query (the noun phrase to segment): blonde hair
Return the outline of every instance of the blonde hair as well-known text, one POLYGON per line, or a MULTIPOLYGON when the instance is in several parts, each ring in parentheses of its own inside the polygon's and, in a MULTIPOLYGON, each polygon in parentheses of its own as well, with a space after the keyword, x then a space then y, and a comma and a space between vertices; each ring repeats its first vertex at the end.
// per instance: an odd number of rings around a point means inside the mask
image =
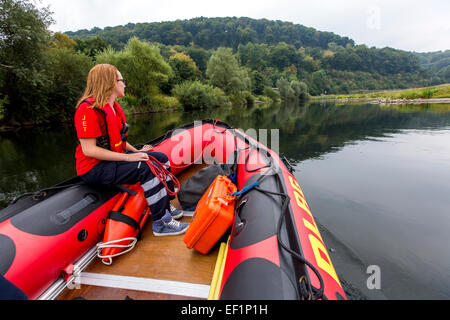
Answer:
POLYGON ((95 101, 93 107, 97 108, 101 108, 108 103, 109 98, 113 92, 116 86, 117 80, 117 74, 118 70, 115 66, 108 64, 98 64, 91 69, 88 75, 87 80, 86 88, 81 99, 78 102, 76 107, 77 109, 80 105, 86 99, 94 97, 95 101))

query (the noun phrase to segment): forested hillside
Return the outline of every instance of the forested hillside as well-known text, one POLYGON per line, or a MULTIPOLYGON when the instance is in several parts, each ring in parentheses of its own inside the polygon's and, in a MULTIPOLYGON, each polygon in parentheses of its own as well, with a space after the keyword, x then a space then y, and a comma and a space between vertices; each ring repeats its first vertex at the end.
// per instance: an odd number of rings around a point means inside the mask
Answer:
POLYGON ((62 33, 50 32, 49 27, 53 21, 51 11, 38 8, 32 0, 2 0, 0 7, 0 129, 44 123, 72 122, 76 104, 83 91, 89 70, 97 63, 110 63, 118 67, 128 83, 125 97, 120 102, 127 112, 146 112, 182 108, 186 110, 215 107, 252 105, 256 101, 290 101, 296 103, 308 99, 310 95, 341 94, 372 90, 416 87, 449 82, 448 52, 420 54, 388 48, 378 49, 356 44, 349 38, 287 22, 238 18, 199 18, 172 22, 129 24, 122 26, 62 33))
POLYGON ((433 78, 438 78, 433 82, 438 82, 442 81, 447 83, 450 82, 450 49, 445 51, 441 51, 425 53, 413 53, 418 57, 420 62, 430 73, 433 78))
POLYGON ((137 36, 139 39, 152 42, 157 42, 167 45, 180 45, 189 46, 193 44, 206 49, 213 49, 219 47, 230 47, 236 50, 239 44, 245 44, 249 42, 275 45, 280 42, 285 42, 298 47, 319 47, 326 50, 329 43, 333 42, 344 47, 348 44, 354 46, 354 41, 346 37, 342 37, 330 32, 319 32, 314 29, 288 22, 272 21, 265 19, 258 20, 247 18, 226 17, 222 18, 207 18, 201 17, 188 20, 179 20, 171 22, 128 24, 124 26, 108 27, 103 29, 95 28, 91 30, 82 30, 75 32, 66 32, 71 37, 78 36, 83 38, 95 35, 99 35, 115 48, 119 50, 133 36, 137 36))
MULTIPOLYGON (((434 68, 425 68, 427 61, 420 55, 391 48, 370 48, 362 44, 356 46, 353 40, 330 32, 324 32, 289 22, 230 17, 224 18, 199 18, 168 22, 131 24, 101 29, 83 30, 65 33, 73 38, 88 39, 98 37, 114 48, 121 49, 131 37, 136 36, 142 41, 155 42, 165 46, 177 46, 178 50, 189 52, 195 48, 209 51, 222 47, 230 47, 240 59, 241 64, 253 71, 261 72, 276 84, 276 80, 283 76, 293 76, 308 84, 310 93, 314 95, 325 93, 347 93, 355 91, 404 88, 449 82, 448 72, 442 72, 442 66, 438 65, 434 68)), ((192 56, 197 65, 201 66, 203 62, 192 56)), ((443 67, 448 66, 448 61, 443 67)))

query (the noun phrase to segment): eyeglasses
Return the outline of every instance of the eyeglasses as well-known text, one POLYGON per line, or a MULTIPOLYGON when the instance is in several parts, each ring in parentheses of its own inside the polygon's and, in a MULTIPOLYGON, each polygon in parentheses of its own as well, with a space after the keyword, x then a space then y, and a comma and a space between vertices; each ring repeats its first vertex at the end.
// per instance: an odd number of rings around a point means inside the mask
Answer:
POLYGON ((119 79, 116 81, 122 81, 123 82, 125 86, 127 86, 127 82, 126 79, 119 79))

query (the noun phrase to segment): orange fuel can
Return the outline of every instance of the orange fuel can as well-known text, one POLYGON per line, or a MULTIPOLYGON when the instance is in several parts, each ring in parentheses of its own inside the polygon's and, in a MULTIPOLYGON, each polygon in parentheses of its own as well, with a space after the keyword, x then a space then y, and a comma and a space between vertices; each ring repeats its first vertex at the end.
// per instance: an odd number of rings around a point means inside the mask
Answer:
POLYGON ((197 204, 196 210, 188 229, 184 237, 184 242, 188 248, 193 248, 203 254, 207 254, 231 225, 234 218, 235 200, 236 196, 229 195, 237 191, 237 188, 228 177, 219 175, 216 178, 197 204))

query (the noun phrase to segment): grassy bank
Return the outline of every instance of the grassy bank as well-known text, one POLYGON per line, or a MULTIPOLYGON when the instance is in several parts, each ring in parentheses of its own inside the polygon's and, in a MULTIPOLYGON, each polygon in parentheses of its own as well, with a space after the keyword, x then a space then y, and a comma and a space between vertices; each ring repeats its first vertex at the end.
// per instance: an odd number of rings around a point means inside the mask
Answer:
POLYGON ((350 99, 348 100, 357 99, 375 99, 398 100, 407 99, 405 100, 426 99, 450 99, 450 84, 442 84, 444 85, 432 86, 428 87, 399 90, 380 91, 374 92, 355 94, 334 95, 318 96, 312 97, 312 99, 338 99, 336 100, 345 99, 350 99))

